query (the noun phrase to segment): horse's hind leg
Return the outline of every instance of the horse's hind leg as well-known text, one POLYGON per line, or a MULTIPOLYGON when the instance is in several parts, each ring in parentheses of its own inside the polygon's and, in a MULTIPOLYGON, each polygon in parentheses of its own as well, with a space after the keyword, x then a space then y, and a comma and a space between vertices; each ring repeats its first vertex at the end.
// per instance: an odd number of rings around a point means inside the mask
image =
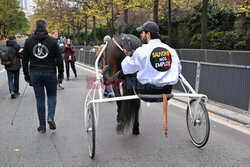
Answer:
MULTIPOLYGON (((116 97, 120 97, 121 95, 119 88, 117 84, 118 83, 114 83, 114 88, 113 89, 115 96, 116 97)), ((121 121, 120 120, 120 113, 121 105, 121 101, 116 101, 117 105, 117 122, 121 121)))
POLYGON ((139 114, 140 104, 140 100, 136 100, 135 116, 134 120, 132 133, 135 135, 139 135, 140 131, 139 130, 139 114))
POLYGON ((124 131, 124 127, 123 122, 121 116, 121 109, 122 101, 118 101, 116 102, 117 104, 117 108, 118 106, 117 111, 117 119, 116 132, 118 135, 122 135, 124 131))
MULTIPOLYGON (((117 105, 117 122, 116 129, 116 133, 120 135, 123 134, 124 128, 122 122, 121 113, 121 109, 122 101, 116 101, 117 105)), ((118 84, 119 83, 115 83, 114 85, 114 89, 113 90, 116 98, 117 97, 121 96, 120 90, 118 84)))

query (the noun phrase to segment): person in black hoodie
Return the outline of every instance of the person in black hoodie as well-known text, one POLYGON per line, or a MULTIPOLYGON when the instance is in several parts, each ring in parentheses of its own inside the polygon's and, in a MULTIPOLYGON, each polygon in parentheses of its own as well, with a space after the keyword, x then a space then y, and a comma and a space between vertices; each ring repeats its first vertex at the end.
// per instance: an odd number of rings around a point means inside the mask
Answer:
POLYGON ((32 84, 35 93, 37 109, 40 125, 38 128, 38 132, 45 133, 46 131, 46 126, 45 103, 45 88, 47 93, 48 105, 48 117, 47 122, 52 130, 56 129, 56 125, 54 121, 55 110, 56 106, 57 86, 57 82, 62 84, 64 68, 63 67, 63 62, 61 52, 59 47, 56 41, 51 37, 49 37, 47 30, 47 24, 45 20, 36 20, 36 28, 35 32, 33 36, 26 40, 24 47, 23 54, 23 71, 26 82, 32 84), (58 69, 58 78, 57 73, 56 66, 58 69))
POLYGON ((18 45, 16 41, 16 37, 15 36, 11 36, 7 42, 6 40, 6 46, 8 47, 12 47, 16 52, 15 57, 12 59, 14 60, 12 64, 7 66, 6 64, 5 68, 7 72, 8 80, 9 89, 11 96, 12 100, 13 99, 17 96, 20 95, 19 90, 19 75, 20 73, 21 63, 20 61, 22 49, 20 45, 18 45))

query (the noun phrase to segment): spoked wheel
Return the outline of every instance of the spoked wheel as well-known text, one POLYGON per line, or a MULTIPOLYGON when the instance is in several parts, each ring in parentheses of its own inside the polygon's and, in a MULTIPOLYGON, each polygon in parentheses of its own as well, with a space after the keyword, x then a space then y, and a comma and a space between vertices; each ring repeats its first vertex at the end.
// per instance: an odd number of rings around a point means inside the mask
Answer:
POLYGON ((95 154, 95 119, 94 110, 94 106, 92 105, 95 105, 91 103, 88 105, 87 118, 87 130, 86 128, 88 138, 88 142, 89 154, 91 158, 94 158, 95 154))
POLYGON ((200 100, 199 104, 196 103, 196 99, 194 99, 190 101, 190 110, 188 106, 187 108, 186 117, 187 126, 190 137, 193 144, 197 147, 203 147, 207 142, 209 138, 210 130, 210 123, 208 113, 205 105, 202 100, 201 102, 200 100), (197 105, 197 109, 195 111, 195 105, 197 105))

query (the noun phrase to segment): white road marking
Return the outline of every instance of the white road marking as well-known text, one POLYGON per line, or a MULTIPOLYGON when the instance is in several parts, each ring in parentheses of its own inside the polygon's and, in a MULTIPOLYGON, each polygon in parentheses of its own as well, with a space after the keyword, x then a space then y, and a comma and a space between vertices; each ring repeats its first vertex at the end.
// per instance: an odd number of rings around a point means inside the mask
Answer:
MULTIPOLYGON (((249 127, 245 125, 228 119, 223 117, 210 112, 209 111, 209 116, 210 120, 212 120, 216 122, 226 126, 234 129, 244 133, 250 135, 250 127, 249 127)), ((183 109, 184 112, 186 112, 186 107, 188 106, 184 103, 174 99, 171 99, 169 102, 169 104, 174 105, 179 108, 183 109)), ((95 71, 92 70, 79 65, 77 65, 78 67, 91 73, 95 74, 95 71)), ((145 104, 149 107, 150 105, 151 107, 150 103, 145 104)), ((210 129, 215 128, 217 128, 211 126, 210 129)), ((157 105, 153 105, 151 106, 155 106, 157 105)))
POLYGON ((76 63, 76 65, 77 67, 89 72, 95 74, 95 71, 91 69, 87 68, 76 63))

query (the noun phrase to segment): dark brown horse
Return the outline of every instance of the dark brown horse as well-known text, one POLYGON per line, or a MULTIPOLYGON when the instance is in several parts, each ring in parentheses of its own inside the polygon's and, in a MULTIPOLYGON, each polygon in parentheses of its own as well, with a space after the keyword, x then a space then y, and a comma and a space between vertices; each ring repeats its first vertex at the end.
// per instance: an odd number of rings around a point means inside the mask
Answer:
MULTIPOLYGON (((121 63, 125 56, 126 56, 122 49, 124 49, 128 52, 131 52, 135 50, 142 45, 140 39, 135 36, 131 34, 122 34, 116 36, 108 42, 108 44, 106 50, 107 55, 105 61, 108 66, 108 71, 105 72, 109 74, 107 78, 112 78, 114 79, 115 74, 117 74, 121 69, 121 63)), ((118 111, 117 118, 117 126, 116 130, 118 134, 122 134, 125 127, 129 127, 133 122, 133 134, 138 135, 139 133, 139 122, 138 120, 140 104, 140 99, 135 99, 137 100, 129 100, 117 101, 117 113, 118 111)), ((131 95, 135 94, 134 93, 132 89, 127 89, 126 86, 126 78, 122 84, 123 90, 123 96, 131 95)), ((113 85, 113 90, 115 94, 116 97, 122 96, 119 87, 119 82, 114 82, 113 85)))

